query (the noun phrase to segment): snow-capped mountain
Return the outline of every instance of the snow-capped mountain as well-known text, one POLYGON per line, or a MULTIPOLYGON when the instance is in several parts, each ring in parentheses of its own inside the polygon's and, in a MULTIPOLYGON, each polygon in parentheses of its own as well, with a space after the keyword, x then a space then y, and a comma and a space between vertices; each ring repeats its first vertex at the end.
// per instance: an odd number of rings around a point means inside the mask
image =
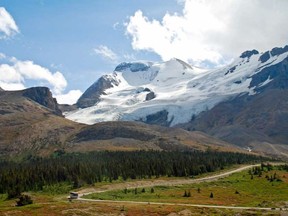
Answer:
MULTIPOLYGON (((221 102, 229 100, 244 94, 253 95, 260 94, 267 86, 276 85, 273 81, 280 74, 267 69, 275 67, 283 61, 288 59, 288 45, 283 48, 275 48, 264 53, 260 53, 255 50, 245 52, 230 64, 221 68, 209 70, 194 67, 178 59, 172 59, 164 63, 142 62, 122 63, 116 67, 113 73, 101 77, 90 87, 86 91, 77 102, 78 109, 74 111, 65 113, 66 117, 71 120, 83 123, 91 124, 104 121, 141 121, 149 123, 170 126, 189 122, 200 113, 211 109, 221 102)), ((282 82, 283 86, 288 84, 278 79, 277 85, 282 82)))

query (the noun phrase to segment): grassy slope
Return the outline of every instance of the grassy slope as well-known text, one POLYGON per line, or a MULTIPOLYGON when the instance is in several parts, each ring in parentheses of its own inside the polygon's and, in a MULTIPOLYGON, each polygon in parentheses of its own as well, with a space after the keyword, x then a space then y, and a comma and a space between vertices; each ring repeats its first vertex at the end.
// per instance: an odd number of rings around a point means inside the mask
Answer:
POLYGON ((246 171, 234 174, 222 180, 215 182, 169 187, 165 186, 155 187, 155 193, 150 192, 151 188, 145 188, 145 193, 141 192, 143 188, 138 188, 138 192, 136 195, 134 189, 130 189, 126 194, 123 190, 117 191, 112 191, 103 193, 87 195, 85 198, 99 199, 139 201, 162 202, 181 203, 202 204, 246 206, 254 206, 269 207, 280 206, 284 204, 284 201, 288 201, 288 173, 283 171, 271 171, 263 173, 262 177, 255 176, 252 180, 250 176, 246 171), (275 175, 273 174, 276 172, 283 182, 276 182, 278 181, 271 182, 266 179, 265 176, 275 175), (183 197, 184 191, 191 191, 191 197, 183 197), (211 191, 214 195, 213 199, 209 198, 211 191), (200 193, 196 190, 200 187, 200 193), (234 193, 238 190, 239 194, 234 193))
MULTIPOLYGON (((100 194, 103 198, 110 199, 114 199, 116 194, 124 198, 120 200, 138 200, 145 201, 149 200, 158 202, 162 201, 169 202, 196 203, 226 205, 252 205, 256 206, 260 203, 270 206, 279 204, 279 200, 288 200, 288 193, 287 189, 288 181, 288 173, 281 171, 276 172, 284 182, 274 182, 273 185, 265 179, 265 172, 261 178, 255 176, 252 181, 245 170, 244 172, 235 174, 231 176, 216 182, 205 183, 173 187, 155 187, 155 192, 151 194, 150 188, 146 188, 146 192, 142 194, 139 187, 137 196, 131 192, 124 195, 123 190, 109 192, 100 194), (192 196, 188 198, 183 197, 184 190, 191 191, 192 196), (214 198, 210 199, 209 197, 211 190, 214 194, 214 198), (201 193, 197 192, 197 187, 201 187, 201 193), (264 198, 269 202, 261 203, 264 198), (237 189, 241 194, 234 194, 237 189)), ((68 185, 63 184, 57 186, 46 188, 45 192, 33 192, 29 193, 34 200, 34 204, 22 207, 15 207, 15 200, 5 200, 6 195, 0 195, 0 215, 39 215, 43 216, 64 215, 78 215, 82 216, 91 215, 108 215, 110 216, 123 214, 126 215, 167 215, 173 211, 179 215, 234 215, 238 213, 241 215, 262 215, 268 213, 261 211, 242 210, 212 209, 191 207, 175 206, 154 205, 120 204, 81 202, 68 202, 66 198, 70 189, 68 185)), ((276 211, 274 212, 269 212, 269 215, 281 215, 276 211)), ((273 175, 275 171, 271 171, 269 174, 273 175)), ((101 183, 102 186, 106 183, 101 183)))
POLYGON ((67 152, 83 152, 99 150, 114 150, 112 151, 122 150, 127 151, 145 149, 144 150, 152 149, 159 150, 165 149, 172 150, 194 149, 205 150, 208 148, 220 151, 242 151, 239 148, 199 132, 190 132, 180 129, 158 127, 135 122, 105 122, 92 125, 85 125, 77 123, 56 115, 50 110, 43 106, 33 101, 22 96, 17 92, 7 92, 0 94, 0 157, 20 158, 31 155, 47 156, 55 151, 64 149, 67 152))
POLYGON ((28 154, 37 154, 43 156, 49 154, 55 150, 63 147, 63 143, 68 135, 74 131, 76 131, 83 126, 81 125, 65 119, 62 117, 55 115, 49 110, 42 106, 28 99, 14 95, 14 97, 1 97, 0 104, 0 111, 3 113, 0 116, 0 156, 14 156, 12 157, 28 154))

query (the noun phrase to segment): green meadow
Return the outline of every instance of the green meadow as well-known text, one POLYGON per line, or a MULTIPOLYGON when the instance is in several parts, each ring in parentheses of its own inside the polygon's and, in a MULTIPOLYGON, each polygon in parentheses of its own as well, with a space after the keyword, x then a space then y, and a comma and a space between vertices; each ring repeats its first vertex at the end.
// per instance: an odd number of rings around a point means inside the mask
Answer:
POLYGON ((282 207, 288 204, 288 173, 287 171, 274 168, 273 170, 265 170, 260 174, 255 174, 253 175, 247 171, 240 172, 214 182, 206 182, 187 185, 171 186, 161 186, 142 188, 132 188, 101 193, 96 193, 84 196, 84 198, 94 199, 111 200, 143 201, 152 202, 167 202, 176 203, 199 204, 224 205, 233 206, 274 207, 282 207))

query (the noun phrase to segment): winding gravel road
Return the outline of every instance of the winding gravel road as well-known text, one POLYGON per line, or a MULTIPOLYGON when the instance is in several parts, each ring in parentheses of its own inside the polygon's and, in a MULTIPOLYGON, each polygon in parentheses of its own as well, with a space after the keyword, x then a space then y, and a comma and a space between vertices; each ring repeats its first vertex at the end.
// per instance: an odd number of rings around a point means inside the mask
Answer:
MULTIPOLYGON (((254 210, 271 210, 275 211, 277 210, 288 211, 288 209, 278 208, 272 208, 252 207, 230 206, 205 205, 193 204, 170 203, 154 202, 125 201, 104 200, 86 199, 81 197, 92 193, 101 193, 114 190, 120 190, 125 188, 130 189, 137 187, 143 187, 166 186, 173 186, 187 184, 216 181, 217 180, 228 176, 235 173, 250 169, 254 167, 260 166, 260 164, 256 164, 254 165, 248 165, 221 173, 206 177, 194 179, 164 180, 154 180, 146 181, 140 180, 142 181, 128 182, 122 183, 109 185, 98 188, 88 188, 78 191, 79 197, 77 201, 93 202, 110 203, 124 203, 129 204, 152 205, 170 205, 177 206, 198 207, 209 208, 230 209, 249 210, 247 209, 254 210)), ((281 165, 286 163, 271 163, 274 165, 281 165)))

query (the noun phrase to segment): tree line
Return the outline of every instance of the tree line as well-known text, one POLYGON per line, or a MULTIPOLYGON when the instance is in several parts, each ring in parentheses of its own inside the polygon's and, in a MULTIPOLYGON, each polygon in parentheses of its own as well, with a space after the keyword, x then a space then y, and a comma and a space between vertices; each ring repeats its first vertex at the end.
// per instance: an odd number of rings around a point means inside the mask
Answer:
POLYGON ((164 176, 185 177, 192 177, 203 173, 212 172, 223 168, 227 165, 259 162, 264 159, 258 156, 238 153, 209 151, 205 152, 195 151, 187 151, 183 152, 175 151, 144 151, 122 152, 114 152, 104 151, 102 152, 76 153, 64 154, 56 157, 44 158, 32 158, 28 160, 20 162, 0 161, 0 193, 8 193, 10 197, 17 195, 24 191, 31 191, 29 190, 41 191, 44 186, 63 182, 67 182, 75 188, 79 187, 84 184, 92 184, 98 182, 107 181, 111 182, 120 178, 124 180, 131 179, 140 179, 164 176))

